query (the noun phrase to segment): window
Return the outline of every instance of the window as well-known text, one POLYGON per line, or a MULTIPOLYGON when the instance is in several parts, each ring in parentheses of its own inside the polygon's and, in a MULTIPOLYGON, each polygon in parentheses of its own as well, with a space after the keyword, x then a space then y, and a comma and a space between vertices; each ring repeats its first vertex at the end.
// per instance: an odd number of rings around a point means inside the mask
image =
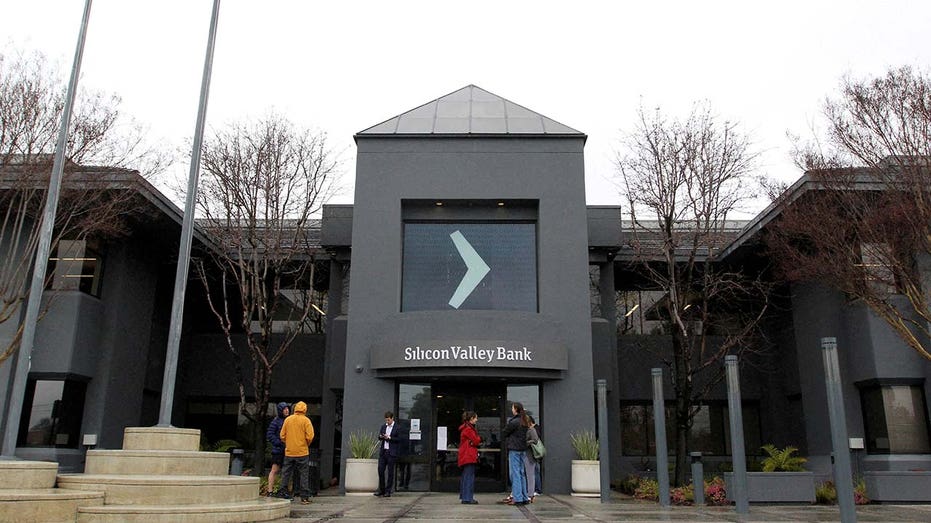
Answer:
POLYGON ((102 264, 102 258, 89 242, 84 240, 60 240, 54 255, 49 258, 48 273, 51 278, 48 288, 53 290, 78 291, 94 296, 99 296, 102 264))
MULTIPOLYGON (((201 430, 202 439, 212 444, 222 440, 234 440, 250 451, 256 447, 253 438, 253 422, 240 412, 238 400, 231 398, 224 399, 207 398, 188 401, 185 416, 185 426, 201 430)), ((321 399, 302 399, 307 405, 307 416, 312 422, 316 430, 320 429, 321 399)), ((267 404, 267 413, 270 421, 276 414, 276 404, 280 401, 286 401, 292 404, 300 400, 278 399, 267 404)), ((319 446, 319 437, 312 442, 311 447, 315 448, 319 446)), ((264 438, 266 426, 261 431, 264 438)))
POLYGON ((27 447, 50 447, 77 448, 79 443, 86 389, 86 381, 71 379, 40 379, 30 378, 27 383, 17 445, 27 447))
MULTIPOLYGON (((726 402, 711 402, 700 406, 694 417, 689 444, 690 451, 699 451, 706 455, 730 455, 730 435, 729 414, 726 402)), ((654 424, 652 403, 636 402, 621 406, 622 442, 622 453, 626 456, 647 456, 655 454, 654 424)), ((759 405, 755 403, 744 403, 742 413, 747 454, 753 455, 758 454, 761 446, 760 419, 759 405)), ((675 447, 676 429, 674 419, 674 407, 670 402, 665 407, 665 416, 668 454, 674 455, 675 447)))
POLYGON ((406 222, 403 235, 402 311, 441 310, 496 310, 537 311, 537 279, 536 224, 519 222, 437 223, 406 222))
POLYGON ((867 443, 867 451, 871 454, 923 454, 930 453, 928 420, 923 388, 919 385, 874 385, 861 388, 862 407, 867 443))

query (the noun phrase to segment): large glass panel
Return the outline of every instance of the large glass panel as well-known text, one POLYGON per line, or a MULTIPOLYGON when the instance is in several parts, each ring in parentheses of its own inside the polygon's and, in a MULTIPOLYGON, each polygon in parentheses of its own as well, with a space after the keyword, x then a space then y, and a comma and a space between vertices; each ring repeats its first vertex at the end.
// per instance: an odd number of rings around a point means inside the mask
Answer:
POLYGON ((424 491, 429 490, 430 437, 432 433, 431 396, 431 387, 427 384, 403 384, 399 385, 398 423, 409 435, 408 442, 402 447, 398 462, 397 481, 399 490, 407 490, 424 491))
POLYGON ((509 385, 507 388, 507 406, 506 419, 511 417, 510 404, 513 402, 520 402, 528 414, 534 417, 538 426, 537 428, 542 438, 542 432, 544 423, 542 414, 540 410, 540 391, 538 385, 509 385))
POLYGON ((868 388, 863 390, 862 397, 868 452, 880 454, 911 454, 931 452, 929 442, 928 423, 923 391, 920 386, 897 385, 868 388))
POLYGON ((79 442, 86 388, 86 383, 72 380, 39 380, 29 380, 27 385, 26 396, 18 441, 18 445, 30 447, 56 447, 77 448, 79 442))
POLYGON ((470 309, 477 310, 506 310, 537 311, 536 224, 496 222, 492 223, 405 223, 404 231, 401 311, 470 309), (476 282, 463 281, 470 266, 477 267, 476 282))

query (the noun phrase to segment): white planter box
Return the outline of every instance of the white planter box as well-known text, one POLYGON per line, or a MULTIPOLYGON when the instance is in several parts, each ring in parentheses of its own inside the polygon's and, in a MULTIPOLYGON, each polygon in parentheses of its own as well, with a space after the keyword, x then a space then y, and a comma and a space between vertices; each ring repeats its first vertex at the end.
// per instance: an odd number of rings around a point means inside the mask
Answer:
MULTIPOLYGON (((748 472, 748 498, 750 502, 769 503, 815 503, 815 495, 814 474, 810 472, 748 472)), ((732 487, 734 479, 733 473, 725 473, 725 481, 728 492, 728 499, 732 499, 732 487)))
POLYGON ((600 479, 600 462, 596 460, 592 461, 588 460, 572 460, 571 465, 571 496, 590 497, 600 497, 601 492, 600 479))
POLYGON ((346 495, 372 495, 378 488, 378 476, 377 471, 378 461, 375 459, 362 459, 348 458, 346 464, 345 478, 344 482, 346 495))

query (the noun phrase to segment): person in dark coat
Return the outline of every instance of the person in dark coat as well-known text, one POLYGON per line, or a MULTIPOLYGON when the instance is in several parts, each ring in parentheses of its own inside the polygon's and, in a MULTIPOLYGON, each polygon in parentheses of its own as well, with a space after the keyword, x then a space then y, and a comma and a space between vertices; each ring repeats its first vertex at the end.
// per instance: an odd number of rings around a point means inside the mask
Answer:
POLYGON ((511 481, 511 494, 505 502, 510 505, 524 505, 530 501, 526 488, 525 463, 525 453, 527 449, 527 427, 523 405, 515 401, 512 405, 512 415, 502 432, 508 452, 509 473, 511 481))
POLYGON ((394 486, 395 476, 395 464, 400 453, 401 448, 406 437, 399 425, 395 421, 394 415, 390 410, 384 413, 385 423, 381 426, 378 437, 380 442, 378 464, 379 488, 373 495, 383 497, 391 497, 394 486))
POLYGON ((475 470, 478 460, 478 448, 481 442, 475 427, 478 417, 474 411, 465 411, 462 416, 463 422, 459 428, 460 436, 458 451, 458 464, 462 471, 460 487, 460 498, 462 504, 478 504, 474 497, 475 470))
POLYGON ((270 496, 275 490, 275 483, 277 474, 279 473, 283 464, 285 448, 285 444, 280 437, 280 431, 285 418, 289 415, 290 408, 288 403, 284 402, 277 403, 277 415, 269 424, 266 434, 266 441, 271 444, 271 468, 268 477, 268 492, 270 496))

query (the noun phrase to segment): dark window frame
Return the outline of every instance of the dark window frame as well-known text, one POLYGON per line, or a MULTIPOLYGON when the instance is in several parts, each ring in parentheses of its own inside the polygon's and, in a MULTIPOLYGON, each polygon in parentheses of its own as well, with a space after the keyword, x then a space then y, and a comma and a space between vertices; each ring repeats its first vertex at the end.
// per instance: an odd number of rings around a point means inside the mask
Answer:
MULTIPOLYGON (((931 453, 931 413, 928 408, 928 403, 924 385, 925 381, 921 378, 879 378, 855 382, 859 395, 862 423, 867 454, 874 455, 902 455, 925 454, 931 453), (869 422, 871 416, 869 415, 866 395, 871 393, 878 392, 882 401, 882 389, 894 386, 912 388, 919 391, 921 400, 921 407, 925 421, 924 425, 925 434, 929 442, 929 447, 922 452, 911 449, 903 451, 896 451, 890 448, 886 449, 877 448, 875 442, 877 438, 875 433, 876 427, 871 426, 869 422)), ((884 420, 886 438, 888 438, 888 427, 884 420)), ((885 418, 886 406, 883 401, 883 413, 885 418)))

